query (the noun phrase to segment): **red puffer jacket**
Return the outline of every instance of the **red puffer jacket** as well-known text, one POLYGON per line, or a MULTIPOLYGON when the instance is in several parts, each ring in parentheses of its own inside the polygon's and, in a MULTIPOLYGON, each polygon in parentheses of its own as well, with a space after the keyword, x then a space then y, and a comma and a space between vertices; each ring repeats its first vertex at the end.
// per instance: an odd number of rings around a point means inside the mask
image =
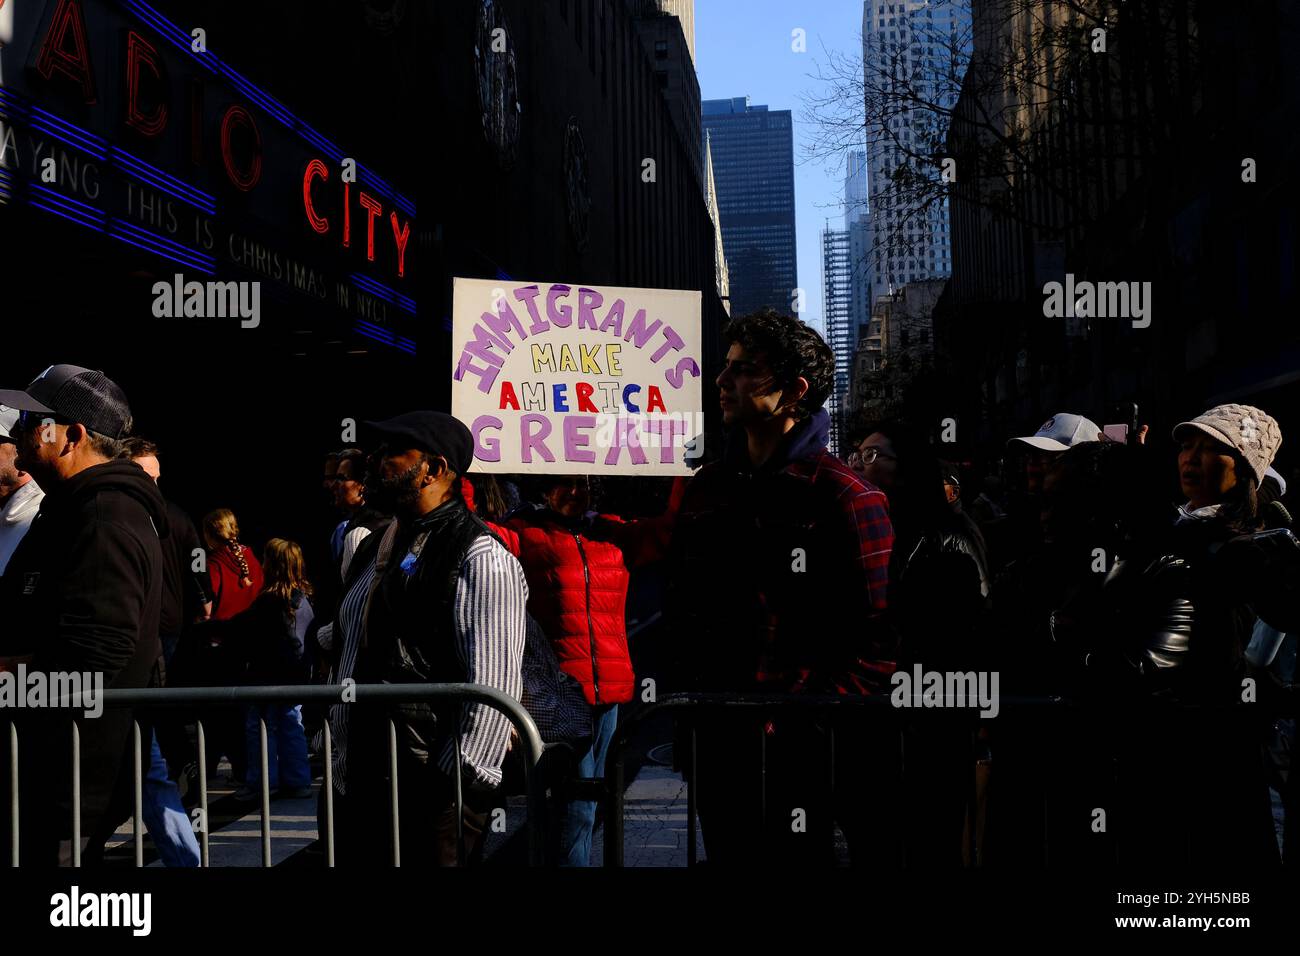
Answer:
POLYGON ((622 548, 614 541, 620 520, 604 516, 591 523, 573 524, 572 530, 545 511, 511 520, 508 527, 519 536, 519 556, 529 584, 528 608, 550 640, 563 670, 581 683, 588 702, 593 705, 624 703, 632 699, 635 681, 626 637, 625 612, 629 573, 622 548))

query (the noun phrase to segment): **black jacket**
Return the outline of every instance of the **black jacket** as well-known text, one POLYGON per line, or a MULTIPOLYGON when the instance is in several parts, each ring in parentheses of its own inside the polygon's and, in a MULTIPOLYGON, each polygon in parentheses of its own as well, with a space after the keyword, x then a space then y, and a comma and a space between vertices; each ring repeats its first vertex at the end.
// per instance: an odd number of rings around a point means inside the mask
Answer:
POLYGON ((201 617, 203 603, 212 599, 208 591, 208 574, 192 571, 195 550, 203 550, 197 530, 187 512, 168 500, 166 507, 170 531, 164 550, 164 595, 160 633, 164 637, 178 638, 186 629, 201 617))
MULTIPOLYGON (((105 689, 158 686, 162 680, 159 629, 164 578, 164 542, 169 530, 165 504, 154 482, 132 461, 112 461, 88 468, 65 482, 48 488, 40 511, 0 581, 0 617, 5 623, 2 654, 33 654, 30 671, 101 672, 105 689)), ((25 826, 37 826, 36 846, 29 846, 33 862, 47 862, 48 842, 70 831, 71 801, 69 745, 72 710, 33 712, 26 741, 20 736, 25 826)), ((133 715, 130 709, 106 707, 101 717, 81 721, 83 835, 92 833, 105 813, 120 771, 130 772, 125 759, 133 715)))

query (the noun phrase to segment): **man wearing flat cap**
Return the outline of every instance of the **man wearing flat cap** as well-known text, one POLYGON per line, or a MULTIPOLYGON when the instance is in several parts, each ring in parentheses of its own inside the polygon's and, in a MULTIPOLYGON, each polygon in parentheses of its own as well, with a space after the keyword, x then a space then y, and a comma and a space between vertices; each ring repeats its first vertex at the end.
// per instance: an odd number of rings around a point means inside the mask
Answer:
MULTIPOLYGON (((374 582, 364 614, 365 627, 355 672, 359 682, 470 682, 495 687, 517 700, 521 697, 527 586, 521 565, 465 503, 459 482, 472 463, 473 445, 470 430, 452 415, 431 411, 415 411, 363 426, 363 437, 377 445, 367 482, 367 502, 396 516, 386 532, 365 538, 352 561, 363 569, 374 563, 374 582)), ((503 714, 485 705, 441 706, 408 703, 394 709, 399 741, 398 771, 402 862, 453 864, 478 856, 492 789, 498 786, 512 728, 503 714), (465 803, 462 819, 465 846, 456 846, 455 774, 459 766, 465 803), (458 716, 461 735, 459 753, 454 742, 458 716)), ((370 805, 387 792, 387 728, 371 708, 357 708, 347 769, 347 792, 370 805)))
MULTIPOLYGON (((27 657, 29 672, 102 675, 103 688, 138 688, 161 685, 160 621, 163 587, 163 539, 168 533, 166 505, 153 481, 133 461, 119 460, 133 420, 123 391, 102 372, 71 365, 52 365, 22 390, 0 390, 0 403, 20 412, 10 431, 17 448, 16 466, 31 475, 45 492, 40 510, 0 579, 0 613, 5 625, 0 637, 0 657, 27 657)), ((22 864, 48 865, 71 858, 71 708, 24 716, 28 733, 20 732, 22 864)), ((122 813, 121 801, 132 793, 131 709, 106 707, 99 718, 81 721, 81 836, 83 845, 130 812, 122 813)), ((152 732, 142 714, 144 725, 144 740, 152 732)))

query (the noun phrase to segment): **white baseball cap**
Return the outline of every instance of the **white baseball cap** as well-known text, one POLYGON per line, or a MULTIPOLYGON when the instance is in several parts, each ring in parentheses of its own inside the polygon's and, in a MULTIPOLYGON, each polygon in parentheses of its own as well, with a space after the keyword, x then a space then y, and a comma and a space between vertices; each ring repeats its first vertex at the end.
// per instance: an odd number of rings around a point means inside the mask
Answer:
POLYGON ((1078 415, 1067 413, 1057 413, 1043 424, 1033 436, 1012 438, 1008 441, 1008 445, 1019 442, 1044 451, 1064 451, 1073 446, 1086 442, 1097 441, 1102 429, 1090 420, 1078 415))
POLYGON ((0 440, 5 440, 12 441, 12 429, 16 425, 19 415, 19 410, 0 405, 0 440))

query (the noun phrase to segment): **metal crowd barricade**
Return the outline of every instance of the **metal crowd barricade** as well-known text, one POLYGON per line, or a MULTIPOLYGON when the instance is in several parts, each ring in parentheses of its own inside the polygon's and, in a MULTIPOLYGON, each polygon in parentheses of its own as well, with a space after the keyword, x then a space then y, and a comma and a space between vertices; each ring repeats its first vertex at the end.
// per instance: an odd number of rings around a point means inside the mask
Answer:
MULTIPOLYGON (((632 712, 626 719, 620 720, 607 754, 603 797, 606 801, 604 865, 612 867, 624 867, 625 823, 624 819, 626 755, 635 729, 652 715, 661 711, 679 711, 690 717, 702 713, 756 711, 761 716, 778 713, 786 708, 824 712, 847 709, 881 709, 892 712, 887 696, 738 695, 691 693, 679 693, 665 696, 632 712)), ((690 728, 688 752, 682 767, 687 786, 687 866, 694 866, 697 862, 698 805, 696 788, 697 772, 697 749, 696 726, 690 728)), ((757 726, 761 736, 759 778, 760 817, 765 817, 766 738, 765 723, 759 719, 757 726)), ((830 773, 832 788, 835 753, 833 730, 830 734, 830 773)))
MULTIPOLYGON (((430 684, 287 685, 248 687, 109 689, 102 694, 104 707, 170 707, 263 704, 281 702, 335 704, 343 702, 346 689, 349 706, 374 706, 389 703, 440 702, 485 704, 507 716, 516 731, 523 751, 523 769, 526 794, 529 861, 534 867, 543 864, 544 840, 541 832, 545 795, 538 768, 544 747, 537 726, 520 703, 497 689, 470 683, 430 684)), ((143 779, 145 770, 140 721, 133 719, 134 791, 132 827, 136 867, 144 866, 143 779)), ((9 774, 11 866, 17 866, 20 858, 19 754, 20 736, 14 720, 9 719, 9 774)), ((334 798, 332 765, 333 743, 328 720, 324 721, 324 841, 327 866, 334 867, 334 798)), ((72 866, 80 866, 81 822, 81 757, 79 715, 72 722, 72 866)), ((261 822, 262 866, 272 866, 267 725, 259 716, 261 776, 261 822)), ((209 810, 205 732, 201 719, 197 723, 201 867, 209 867, 209 810)), ((393 866, 400 866, 400 832, 397 734, 395 721, 389 717, 388 730, 393 866)), ((459 861, 464 864, 462 767, 459 759, 456 763, 455 784, 459 861)), ((460 707, 455 708, 454 730, 457 754, 461 748, 460 707)), ((79 699, 63 699, 62 706, 80 708, 79 699)), ((420 809, 407 806, 407 813, 418 813, 420 809)))
MULTIPOLYGON (((963 797, 966 823, 962 849, 968 866, 976 866, 983 848, 976 845, 980 809, 974 768, 982 746, 975 728, 976 708, 894 708, 889 695, 828 697, 796 695, 742 695, 681 693, 668 695, 623 715, 610 743, 604 780, 577 780, 585 796, 603 801, 606 808, 604 866, 623 867, 625 845, 625 762, 637 728, 653 715, 667 710, 690 724, 685 733, 674 733, 675 742, 686 744, 686 753, 673 755, 686 783, 687 866, 697 864, 698 799, 698 729, 701 718, 728 713, 753 712, 755 729, 762 739, 754 784, 761 828, 767 816, 767 721, 802 712, 824 717, 829 752, 828 781, 833 794, 835 787, 835 729, 852 711, 865 711, 860 718, 889 726, 899 734, 898 779, 881 783, 901 785, 908 766, 904 753, 905 735, 922 721, 949 722, 970 730, 969 772, 963 797)), ((1058 696, 1036 697, 1011 695, 999 697, 999 716, 980 724, 991 727, 1005 726, 1016 734, 1044 734, 1044 728, 1063 726, 1057 721, 1074 721, 1077 728, 1103 715, 1114 721, 1116 713, 1138 721, 1152 717, 1208 720, 1218 725, 1233 720, 1243 734, 1258 720, 1258 711, 1224 704, 1168 703, 1140 698, 1116 703, 1107 711, 1104 702, 1084 702, 1058 696)), ((1040 865, 1047 865, 1051 852, 1049 818, 1054 812, 1051 799, 1060 796, 1044 785, 1032 793, 1041 795, 1042 838, 1039 842, 1040 865)), ((1118 781, 1114 765, 1098 771, 1098 780, 1118 781)), ((1122 847, 1118 839, 1109 845, 1118 863, 1122 847)), ((1002 738, 994 736, 995 755, 1002 738)), ((1062 755, 1043 754, 1047 762, 1062 755)), ((1293 700, 1287 712, 1295 715, 1293 700)), ((880 821, 887 826, 898 821, 880 821)))

